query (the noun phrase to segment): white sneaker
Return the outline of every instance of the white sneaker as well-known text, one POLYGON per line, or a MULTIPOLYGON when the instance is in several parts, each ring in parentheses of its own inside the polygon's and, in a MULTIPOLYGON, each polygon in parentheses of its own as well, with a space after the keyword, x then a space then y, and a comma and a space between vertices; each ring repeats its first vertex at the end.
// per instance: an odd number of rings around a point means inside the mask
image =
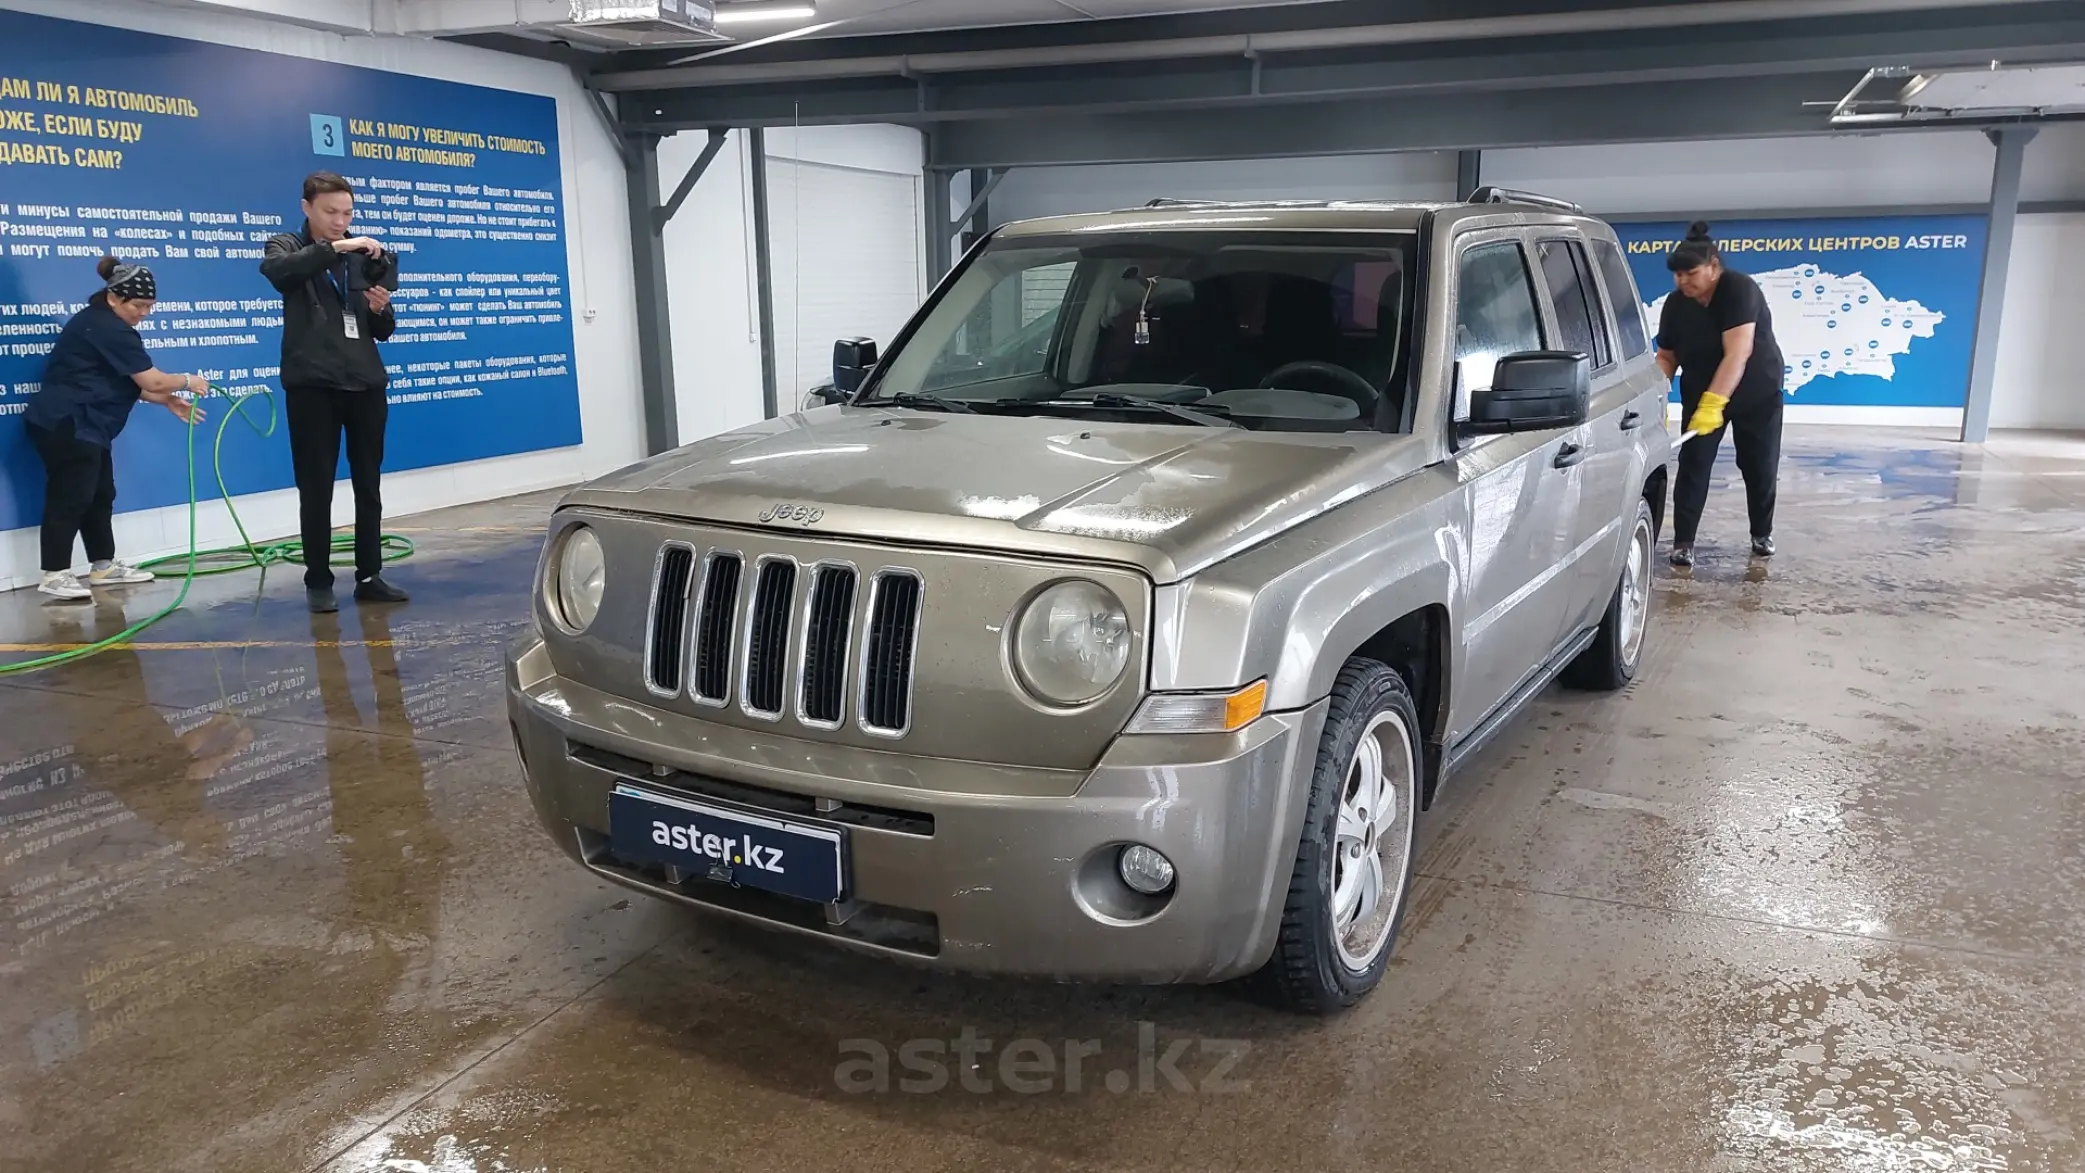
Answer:
POLYGON ((89 570, 88 582, 94 586, 110 586, 139 584, 154 581, 156 576, 149 572, 132 567, 120 560, 114 560, 105 568, 89 570))
POLYGON ((81 582, 71 570, 47 573, 39 588, 40 592, 55 598, 72 601, 89 599, 93 596, 91 590, 81 582))

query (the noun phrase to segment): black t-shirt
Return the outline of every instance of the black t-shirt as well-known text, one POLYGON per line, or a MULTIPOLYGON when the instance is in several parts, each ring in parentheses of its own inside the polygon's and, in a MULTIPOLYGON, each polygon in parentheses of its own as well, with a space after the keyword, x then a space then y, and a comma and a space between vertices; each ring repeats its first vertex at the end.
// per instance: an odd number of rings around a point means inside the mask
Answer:
POLYGON ((1750 323, 1755 325, 1752 352, 1730 401, 1735 408, 1774 401, 1781 393, 1787 368, 1774 334, 1771 313, 1760 287, 1749 275, 1726 269, 1706 306, 1674 290, 1663 302, 1657 347, 1673 351, 1679 361, 1682 398, 1692 404, 1711 384, 1724 356, 1723 332, 1750 323))
POLYGON ((76 440, 107 448, 124 427, 142 392, 132 377, 154 367, 138 332, 104 303, 89 304, 66 323, 49 354, 40 387, 23 412, 26 421, 53 432, 70 420, 76 440))

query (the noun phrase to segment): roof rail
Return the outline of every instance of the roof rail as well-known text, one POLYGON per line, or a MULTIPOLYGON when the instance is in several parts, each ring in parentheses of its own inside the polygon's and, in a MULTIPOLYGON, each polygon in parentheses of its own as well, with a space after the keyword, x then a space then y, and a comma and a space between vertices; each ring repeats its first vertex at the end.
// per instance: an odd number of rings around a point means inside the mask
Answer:
POLYGON ((1513 203, 1544 207, 1581 215, 1583 210, 1580 205, 1560 198, 1496 186, 1479 187, 1466 202, 1473 204, 1490 204, 1513 203))

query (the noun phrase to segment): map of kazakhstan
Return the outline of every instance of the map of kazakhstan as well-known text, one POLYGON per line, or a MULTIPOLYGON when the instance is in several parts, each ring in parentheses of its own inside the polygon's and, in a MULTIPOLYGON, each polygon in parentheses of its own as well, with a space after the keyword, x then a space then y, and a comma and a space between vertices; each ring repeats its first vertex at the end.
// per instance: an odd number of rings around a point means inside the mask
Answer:
MULTIPOLYGON (((1804 264, 1754 274, 1772 313, 1774 331, 1788 365, 1785 391, 1792 395, 1813 379, 1843 374, 1870 375, 1889 381, 1895 376, 1895 356, 1907 354, 1914 339, 1931 338, 1946 315, 1915 302, 1887 299, 1871 280, 1858 273, 1843 276, 1824 271, 1814 264, 1804 264)), ((1650 322, 1656 326, 1665 298, 1661 296, 1649 305, 1650 322)))

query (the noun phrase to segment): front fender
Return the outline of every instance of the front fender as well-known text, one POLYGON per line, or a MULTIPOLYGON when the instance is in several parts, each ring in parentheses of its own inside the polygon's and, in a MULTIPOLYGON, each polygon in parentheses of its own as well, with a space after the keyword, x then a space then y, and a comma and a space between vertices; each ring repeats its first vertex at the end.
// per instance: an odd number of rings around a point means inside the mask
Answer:
POLYGON ((1265 678, 1269 683, 1268 707, 1278 712, 1305 708, 1328 694, 1343 662, 1375 634, 1405 614, 1431 606, 1445 607, 1451 631, 1461 623, 1451 495, 1444 477, 1429 471, 1373 499, 1349 506, 1181 582, 1159 587, 1155 599, 1151 684, 1153 691, 1222 691, 1265 678))

